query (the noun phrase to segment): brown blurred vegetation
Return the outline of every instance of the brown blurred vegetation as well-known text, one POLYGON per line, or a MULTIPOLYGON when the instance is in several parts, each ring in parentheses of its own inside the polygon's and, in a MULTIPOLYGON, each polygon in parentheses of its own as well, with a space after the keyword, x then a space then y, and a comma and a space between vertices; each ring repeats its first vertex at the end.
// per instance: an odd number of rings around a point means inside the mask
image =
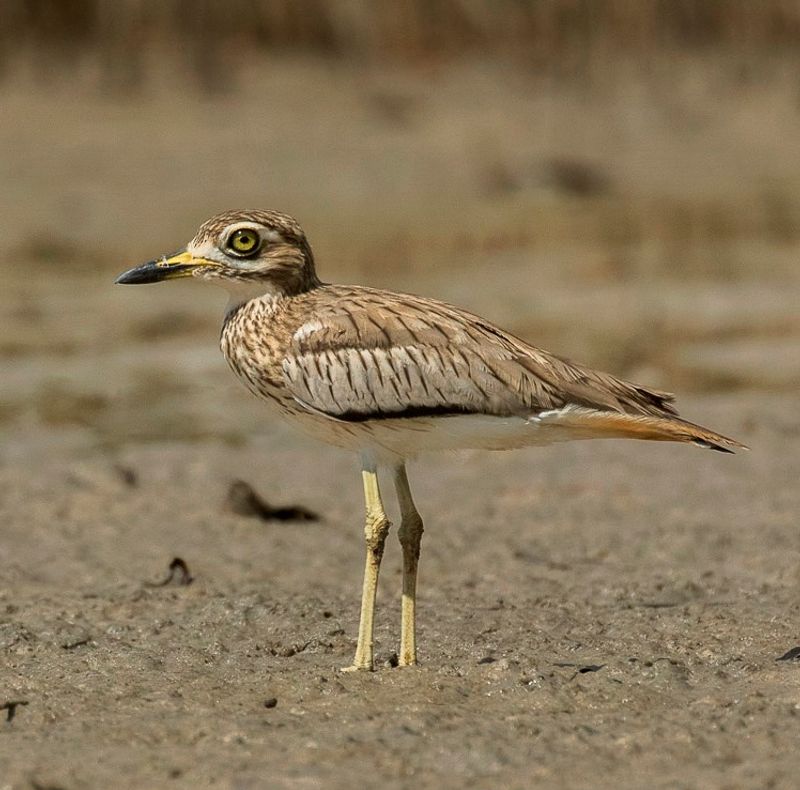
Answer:
POLYGON ((657 51, 723 49, 744 63, 796 47, 800 40, 800 5, 792 0, 225 0, 4 0, 0 8, 0 53, 4 66, 26 52, 46 71, 55 61, 95 58, 112 84, 138 86, 148 71, 145 53, 154 49, 181 56, 206 88, 215 88, 236 72, 237 63, 256 52, 306 54, 353 61, 417 63, 473 54, 520 58, 535 69, 567 75, 586 75, 610 55, 645 58, 657 51))
POLYGON ((263 424, 262 404, 235 389, 214 348, 222 295, 203 287, 113 288, 115 273, 186 242, 200 221, 223 208, 250 206, 281 208, 297 216, 309 233, 323 278, 425 293, 480 312, 540 346, 654 386, 685 392, 796 391, 800 375, 800 264, 800 2, 785 0, 59 0, 0 0, 0 181, 4 188, 0 361, 0 427, 26 444, 31 425, 51 434, 75 425, 93 441, 212 436, 241 440, 263 424))

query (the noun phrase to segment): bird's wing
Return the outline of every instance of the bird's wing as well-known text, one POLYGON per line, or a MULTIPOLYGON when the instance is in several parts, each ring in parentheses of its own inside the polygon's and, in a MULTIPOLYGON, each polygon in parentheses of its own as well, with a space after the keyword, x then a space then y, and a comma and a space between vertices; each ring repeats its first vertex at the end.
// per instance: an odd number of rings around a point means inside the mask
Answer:
POLYGON ((353 421, 444 414, 473 414, 529 417, 571 405, 600 411, 666 417, 675 414, 670 395, 649 390, 582 367, 535 348, 470 313, 434 300, 373 290, 328 286, 336 295, 297 329, 283 364, 284 379, 295 400, 308 409, 335 419, 353 421))

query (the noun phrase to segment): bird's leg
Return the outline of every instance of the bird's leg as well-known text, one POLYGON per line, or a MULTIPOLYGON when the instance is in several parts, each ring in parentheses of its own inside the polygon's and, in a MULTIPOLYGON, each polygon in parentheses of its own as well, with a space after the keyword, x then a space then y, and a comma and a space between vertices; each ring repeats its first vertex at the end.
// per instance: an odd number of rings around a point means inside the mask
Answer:
POLYGON ((398 532, 403 554, 403 568, 401 610, 401 636, 399 660, 399 666, 411 666, 417 664, 415 617, 417 574, 421 539, 423 531, 423 523, 413 501, 407 476, 405 465, 402 464, 395 469, 395 484, 401 512, 401 525, 398 532))
POLYGON ((390 525, 382 503, 376 470, 365 468, 362 473, 363 477, 366 511, 365 537, 366 541, 366 558, 358 641, 353 665, 346 670, 373 670, 374 620, 374 610, 380 566, 386 538, 390 525))

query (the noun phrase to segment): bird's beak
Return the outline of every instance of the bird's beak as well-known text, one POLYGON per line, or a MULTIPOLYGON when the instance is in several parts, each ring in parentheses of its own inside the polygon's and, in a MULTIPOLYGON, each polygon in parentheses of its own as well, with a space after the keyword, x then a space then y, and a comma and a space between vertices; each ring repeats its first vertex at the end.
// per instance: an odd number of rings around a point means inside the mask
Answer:
POLYGON ((217 262, 201 258, 194 257, 190 252, 184 250, 175 254, 150 261, 123 273, 116 279, 115 284, 145 284, 192 276, 193 272, 200 267, 219 266, 217 262))

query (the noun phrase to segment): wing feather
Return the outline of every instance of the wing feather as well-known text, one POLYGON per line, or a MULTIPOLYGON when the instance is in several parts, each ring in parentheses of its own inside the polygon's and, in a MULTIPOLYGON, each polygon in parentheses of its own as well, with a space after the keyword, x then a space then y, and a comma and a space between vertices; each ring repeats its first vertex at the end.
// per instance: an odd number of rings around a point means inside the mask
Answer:
POLYGON ((358 420, 437 414, 479 414, 499 416, 528 416, 571 405, 608 412, 665 417, 676 415, 671 395, 642 387, 575 364, 534 347, 467 312, 433 300, 369 289, 325 286, 342 298, 328 299, 297 332, 283 364, 284 382, 297 400, 315 411, 337 419, 358 420))

